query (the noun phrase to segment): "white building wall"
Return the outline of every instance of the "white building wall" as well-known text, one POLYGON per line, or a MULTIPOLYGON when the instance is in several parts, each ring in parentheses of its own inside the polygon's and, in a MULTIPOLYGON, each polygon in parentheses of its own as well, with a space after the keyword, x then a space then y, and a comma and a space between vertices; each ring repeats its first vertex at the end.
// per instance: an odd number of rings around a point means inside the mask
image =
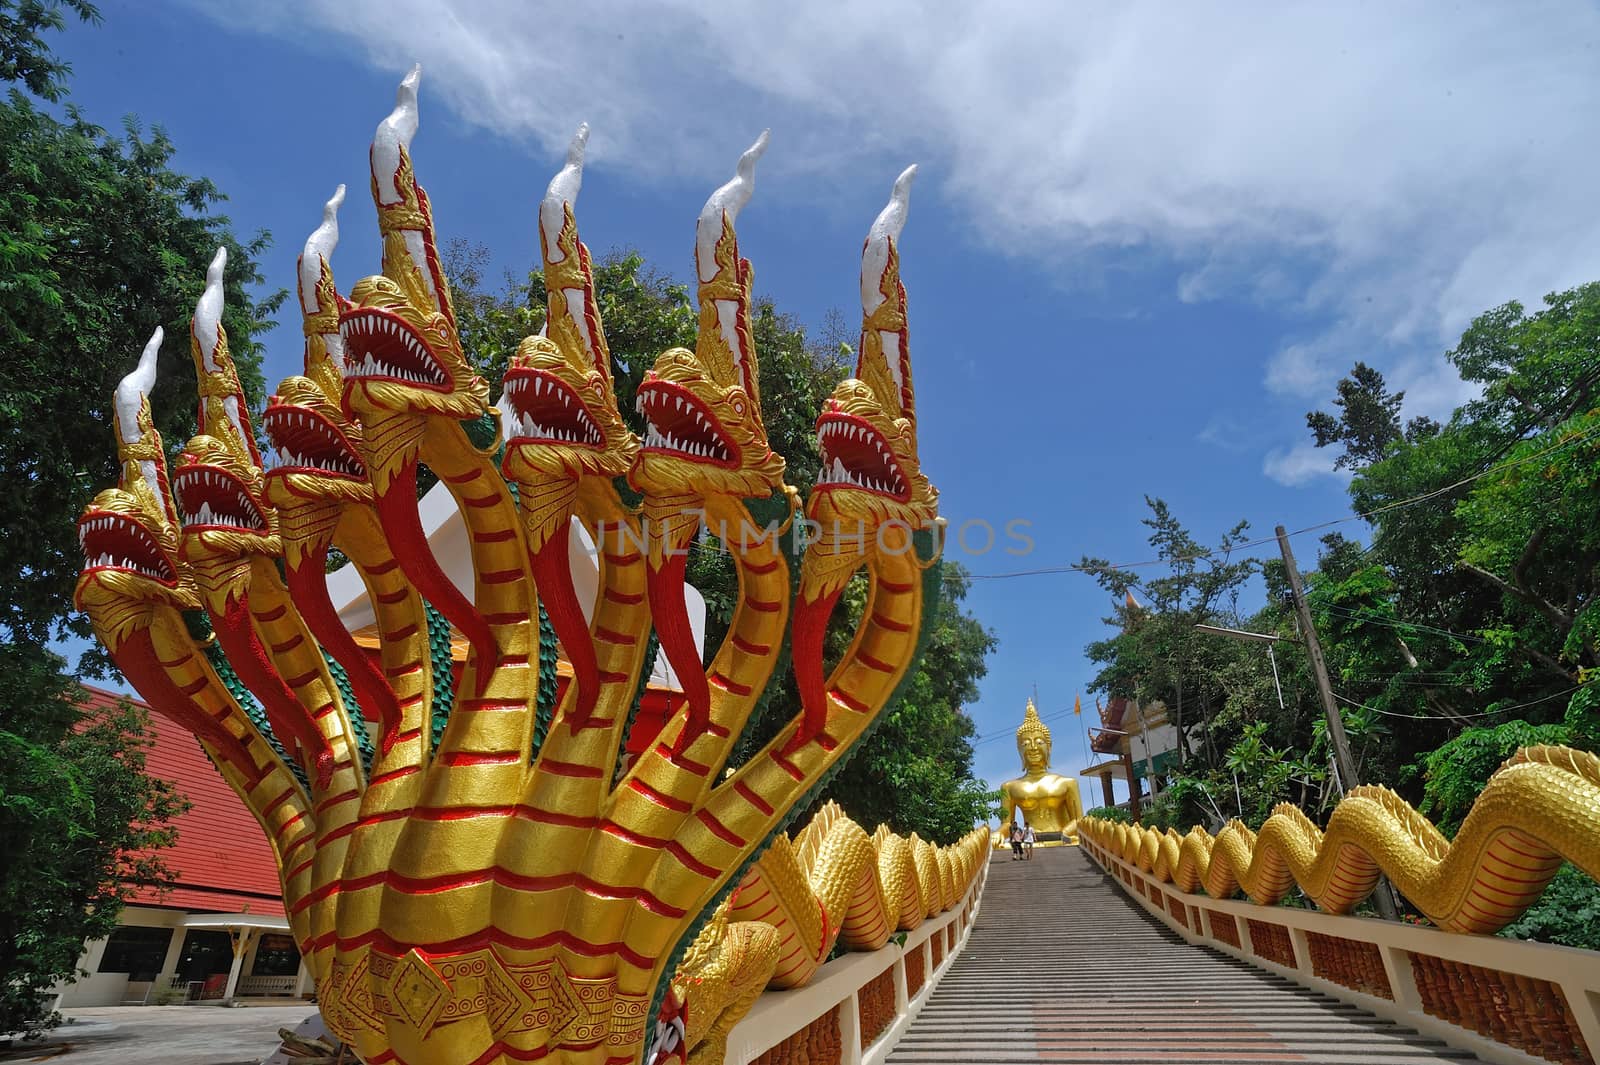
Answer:
MULTIPOLYGON (((104 953, 106 938, 89 941, 78 961, 80 971, 87 970, 88 975, 80 976, 75 982, 58 984, 56 1008, 103 1006, 143 1002, 151 984, 146 982, 130 983, 127 973, 101 973, 97 971, 104 953)), ((180 925, 187 914, 182 911, 130 905, 123 909, 119 924, 126 925, 173 928, 174 932, 163 968, 164 973, 173 972, 181 955, 185 934, 180 925)))

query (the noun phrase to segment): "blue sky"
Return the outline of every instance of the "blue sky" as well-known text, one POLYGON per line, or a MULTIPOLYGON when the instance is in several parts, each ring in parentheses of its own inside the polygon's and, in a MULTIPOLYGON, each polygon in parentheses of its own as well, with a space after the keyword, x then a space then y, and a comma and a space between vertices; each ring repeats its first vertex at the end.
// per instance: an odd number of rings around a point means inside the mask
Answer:
MULTIPOLYGON (((980 578, 1097 557, 1146 560, 1144 495, 1161 496, 1204 542, 1244 517, 1261 536, 1348 514, 1342 481, 1310 444, 1303 417, 1359 357, 1408 390, 1408 413, 1444 414, 1466 394, 1441 357, 1472 314, 1600 276, 1600 224, 1588 201, 1600 168, 1590 117, 1600 110, 1600 11, 1590 4, 1437 7, 1230 5, 733 4, 603 1, 567 7, 502 0, 296 0, 274 5, 102 2, 103 25, 71 28, 58 48, 74 65, 73 99, 104 126, 132 113, 173 137, 179 169, 215 180, 239 232, 272 231, 268 284, 293 289, 295 255, 336 183, 350 185, 334 271, 344 286, 376 268, 377 244, 367 189, 366 148, 405 68, 423 62, 422 127, 413 151, 442 234, 488 245, 499 269, 523 271, 538 257, 533 208, 579 121, 594 126, 578 217, 590 248, 634 247, 660 269, 688 278, 697 209, 762 127, 774 131, 739 231, 760 291, 812 327, 834 308, 854 319, 860 241, 904 164, 921 163, 902 247, 924 463, 954 530, 1029 522, 1030 554, 954 552, 980 578)), ((996 783, 1018 770, 1011 733, 1035 684, 1042 713, 1066 709, 1094 674, 1082 647, 1104 635, 1109 603, 1087 576, 1062 574, 976 581, 967 604, 1000 638, 977 704, 978 772, 996 783)), ((268 382, 299 370, 298 323, 287 320, 268 340, 268 382)), ((1078 723, 1068 715, 1055 726, 1055 768, 1067 773, 1083 765, 1078 723)), ((1310 563, 1316 538, 1303 536, 1296 551, 1310 563)))

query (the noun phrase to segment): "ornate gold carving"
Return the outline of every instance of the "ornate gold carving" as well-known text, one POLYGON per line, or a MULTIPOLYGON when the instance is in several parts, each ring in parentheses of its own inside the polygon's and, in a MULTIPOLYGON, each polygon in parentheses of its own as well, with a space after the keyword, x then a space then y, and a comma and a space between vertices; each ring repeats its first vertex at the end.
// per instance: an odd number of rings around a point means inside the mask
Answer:
POLYGON ((1016 813, 1020 811, 1025 822, 1039 834, 1046 834, 1051 838, 1036 840, 1039 845, 1076 844, 1078 824, 1082 811, 1076 780, 1053 773, 1050 769, 1051 738, 1049 729, 1040 719, 1031 697, 1026 703, 1024 720, 1016 733, 1018 751, 1024 770, 1023 777, 1005 782, 1001 788, 1001 832, 996 847, 1010 846, 1007 835, 1016 813))
POLYGON ((1214 838, 1198 825, 1186 835, 1091 819, 1085 822, 1086 835, 1096 844, 1188 893, 1201 886, 1214 898, 1229 898, 1241 890, 1256 904, 1275 905, 1295 884, 1323 910, 1348 914, 1375 888, 1380 872, 1435 924, 1449 931, 1491 934, 1513 921, 1540 896, 1564 859, 1600 880, 1600 756, 1563 747, 1541 746, 1519 750, 1491 777, 1453 840, 1446 840, 1430 822, 1388 789, 1368 785, 1351 790, 1334 810, 1324 831, 1291 804, 1279 804, 1258 833, 1233 820, 1214 838))
MULTIPOLYGON (((173 547, 170 582, 91 563, 80 583, 81 600, 131 680, 155 705, 198 734, 269 835, 283 873, 290 923, 323 993, 329 1024, 366 1058, 430 1065, 547 1053, 554 1059, 636 1058, 676 968, 690 1007, 703 996, 701 1041, 712 1048, 764 983, 775 928, 734 921, 674 965, 692 927, 862 735, 910 668, 938 582, 922 579, 934 496, 920 486, 901 504, 916 523, 883 530, 881 553, 840 566, 866 568, 875 607, 834 678, 821 686, 824 704, 731 774, 721 772, 788 643, 789 561, 774 538, 729 540, 741 575, 731 639, 692 671, 708 698, 679 712, 619 771, 646 654, 653 613, 684 579, 625 536, 602 538, 602 587, 591 616, 558 630, 570 661, 590 660, 594 687, 569 684, 552 721, 540 718, 538 606, 560 607, 555 582, 535 578, 535 556, 565 556, 563 530, 575 517, 594 531, 640 529, 611 482, 624 472, 644 491, 646 516, 683 502, 728 525, 796 499, 764 434, 749 317, 750 276, 725 213, 700 346, 663 353, 649 385, 715 427, 724 455, 704 440, 641 449, 618 416, 587 256, 567 208, 551 273, 552 336, 525 343, 513 370, 592 422, 592 437, 575 414, 549 440, 508 432, 504 475, 459 426, 487 410, 489 391, 462 354, 437 256, 430 208, 400 144, 393 203, 379 203, 385 271, 338 299, 327 263, 319 265, 307 330, 307 374, 280 387, 272 436, 297 462, 264 479, 220 327, 220 265, 193 332, 204 401, 202 428, 173 484, 133 481, 160 452, 141 438, 128 451, 122 490, 84 520, 137 519, 139 533, 173 547), (316 583, 315 552, 331 541, 356 561, 377 616, 380 668, 353 642, 317 641, 341 623, 316 583), (471 594, 438 570, 410 488, 424 462, 454 494, 470 546, 471 594), (256 697, 266 721, 246 715, 186 629, 176 589, 193 576, 230 664, 256 697), (471 647, 462 676, 453 683, 430 658, 424 594, 471 647), (360 468, 306 464, 301 430, 356 453, 360 468), (368 762, 356 741, 352 687, 383 726, 368 762), (520 513, 505 476, 526 490, 520 513), (274 744, 306 775, 297 783, 274 744), (340 305, 337 338, 327 310, 340 305), (215 327, 216 350, 198 341, 215 327)), ((837 934, 862 947, 951 903, 978 868, 975 838, 950 850, 865 832, 832 810, 792 848, 784 841, 761 870, 787 884, 820 952, 837 934), (787 847, 806 875, 776 865, 787 847)), ((898 461, 915 452, 911 424, 893 426, 898 461)), ((507 399, 519 427, 552 411, 507 399)), ((672 519, 672 536, 691 536, 697 518, 672 519)))

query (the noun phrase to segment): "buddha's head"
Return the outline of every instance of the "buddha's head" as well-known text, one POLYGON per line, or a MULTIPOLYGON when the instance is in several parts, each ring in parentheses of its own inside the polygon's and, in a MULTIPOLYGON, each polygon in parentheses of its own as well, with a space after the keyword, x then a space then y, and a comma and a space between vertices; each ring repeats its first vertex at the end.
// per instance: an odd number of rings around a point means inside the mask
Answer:
POLYGON ((1040 718, 1031 697, 1026 704, 1024 723, 1017 730, 1017 746, 1025 771, 1041 771, 1049 768, 1051 745, 1050 731, 1040 718))

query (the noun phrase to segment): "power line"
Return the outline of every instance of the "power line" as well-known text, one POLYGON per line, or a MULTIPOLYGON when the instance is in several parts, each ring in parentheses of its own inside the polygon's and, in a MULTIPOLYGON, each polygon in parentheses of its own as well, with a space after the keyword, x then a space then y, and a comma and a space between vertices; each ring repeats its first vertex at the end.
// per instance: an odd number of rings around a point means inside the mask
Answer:
POLYGON ((1439 635, 1479 644, 1488 642, 1484 638, 1421 623, 1369 616, 1329 605, 1323 603, 1323 609, 1350 619, 1379 626, 1397 629, 1407 629, 1439 635))
POLYGON ((1524 702, 1481 712, 1465 714, 1456 714, 1452 717, 1429 714, 1408 714, 1386 710, 1355 701, 1336 693, 1336 698, 1348 705, 1368 710, 1385 716, 1412 720, 1451 721, 1496 716, 1516 710, 1523 709, 1568 696, 1580 690, 1581 685, 1575 685, 1567 690, 1524 702))
MULTIPOLYGON (((973 738, 969 743, 974 747, 1007 738, 1013 735, 1015 730, 1010 728, 1005 728, 973 738)), ((1072 706, 1062 709, 1049 712, 1040 716, 1041 723, 1047 723, 1060 720, 1068 716, 1075 716, 1072 706)))

